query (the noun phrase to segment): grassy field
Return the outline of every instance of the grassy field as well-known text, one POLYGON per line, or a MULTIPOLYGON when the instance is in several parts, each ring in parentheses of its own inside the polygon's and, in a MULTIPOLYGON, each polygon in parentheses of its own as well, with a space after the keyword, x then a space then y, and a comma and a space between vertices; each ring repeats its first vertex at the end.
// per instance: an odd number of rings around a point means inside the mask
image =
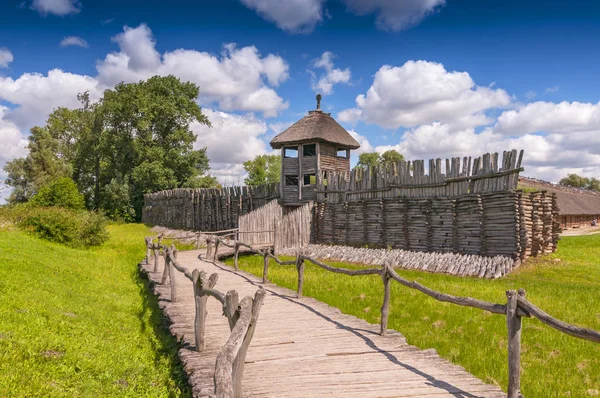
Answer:
POLYGON ((166 322, 144 280, 138 276, 137 263, 144 257, 143 237, 149 233, 144 225, 109 225, 110 240, 101 247, 85 250, 73 249, 44 241, 15 230, 0 230, 0 397, 62 396, 67 397, 120 397, 187 396, 191 395, 176 356, 177 344, 168 332, 166 322))
MULTIPOLYGON (((399 270, 400 275, 440 291, 461 296, 469 296, 498 303, 506 303, 505 290, 524 288, 530 301, 561 320, 600 330, 600 235, 564 238, 560 243, 558 252, 543 259, 533 259, 509 276, 498 280, 482 280, 399 270)), ((410 343, 422 348, 435 348, 442 356, 463 367, 486 382, 496 384, 505 389, 507 384, 507 343, 505 318, 484 311, 438 302, 421 293, 401 286, 393 281, 389 327, 404 333, 410 343)), ((535 319, 523 319, 522 390, 525 397, 581 397, 600 396, 600 344, 584 341, 561 333, 544 325, 535 319)), ((339 308, 344 312, 374 323, 379 322, 383 287, 379 276, 362 276, 352 277, 328 272, 308 263, 305 273, 304 294, 339 308)), ((295 267, 282 267, 271 261, 268 276, 273 283, 296 290, 297 277, 295 267)), ((256 275, 262 275, 262 256, 240 257, 240 267, 256 275)), ((343 263, 345 267, 356 268, 343 263)))

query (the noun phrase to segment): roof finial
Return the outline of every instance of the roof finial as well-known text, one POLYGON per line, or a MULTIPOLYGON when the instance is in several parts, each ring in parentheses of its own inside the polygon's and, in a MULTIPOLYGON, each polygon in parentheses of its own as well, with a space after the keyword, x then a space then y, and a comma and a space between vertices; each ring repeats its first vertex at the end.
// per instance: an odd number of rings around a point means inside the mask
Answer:
POLYGON ((320 110, 320 102, 322 98, 321 94, 317 94, 316 98, 317 102, 317 106, 316 109, 319 110, 320 110))

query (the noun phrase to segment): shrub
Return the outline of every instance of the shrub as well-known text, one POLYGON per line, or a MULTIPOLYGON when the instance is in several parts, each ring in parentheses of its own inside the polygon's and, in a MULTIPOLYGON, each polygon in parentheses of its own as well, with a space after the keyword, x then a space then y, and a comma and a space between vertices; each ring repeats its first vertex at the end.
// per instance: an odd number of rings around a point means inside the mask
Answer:
POLYGON ((33 196, 29 201, 30 205, 40 207, 61 207, 76 210, 83 210, 85 207, 85 203, 84 196, 79 191, 76 184, 71 178, 65 177, 61 177, 39 189, 38 193, 33 196))
POLYGON ((105 242, 108 238, 108 234, 105 228, 105 219, 100 214, 84 211, 78 211, 62 208, 48 208, 25 206, 26 210, 15 211, 19 216, 15 221, 19 227, 39 237, 50 241, 67 245, 72 247, 91 246, 99 245, 105 242))

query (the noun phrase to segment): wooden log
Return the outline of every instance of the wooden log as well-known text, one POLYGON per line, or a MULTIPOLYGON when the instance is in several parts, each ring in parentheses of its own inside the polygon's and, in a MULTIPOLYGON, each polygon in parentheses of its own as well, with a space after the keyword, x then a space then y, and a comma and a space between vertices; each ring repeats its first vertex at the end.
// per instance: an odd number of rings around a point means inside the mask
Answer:
POLYGON ((381 274, 381 270, 379 268, 375 269, 376 268, 357 270, 352 270, 341 268, 333 267, 325 264, 309 256, 308 256, 302 254, 300 255, 304 260, 308 260, 318 266, 325 269, 335 273, 339 273, 344 274, 351 276, 364 275, 381 274))
POLYGON ((390 291, 390 276, 388 270, 390 265, 386 264, 381 271, 381 275, 383 283, 384 289, 384 294, 383 303, 381 309, 381 314, 380 335, 384 337, 387 331, 389 313, 390 291))
POLYGON ((266 295, 266 291, 261 287, 255 294, 255 296, 252 302, 252 315, 250 323, 242 344, 233 365, 233 375, 232 375, 234 387, 234 396, 237 398, 243 397, 242 386, 243 374, 246 355, 255 330, 260 311, 266 295))
POLYGON ((170 279, 171 303, 175 303, 177 300, 177 291, 175 273, 175 261, 170 261, 174 258, 170 256, 169 267, 169 274, 171 275, 170 279))
POLYGON ((545 324, 569 335, 594 342, 600 343, 600 332, 595 330, 575 326, 559 320, 546 313, 531 303, 523 296, 518 296, 518 302, 519 308, 525 311, 545 324))
POLYGON ((154 260, 154 268, 153 272, 155 273, 158 272, 158 261, 159 253, 158 255, 159 250, 158 246, 154 246, 153 248, 154 260))
POLYGON ((268 282, 268 270, 269 262, 268 249, 266 249, 262 252, 263 258, 263 269, 262 282, 263 284, 268 282))
POLYGON ((214 262, 218 261, 218 250, 220 242, 220 240, 216 238, 214 250, 214 255, 213 260, 214 262))
POLYGON ((236 240, 234 248, 234 268, 237 272, 239 269, 238 261, 239 255, 239 244, 236 240))
POLYGON ((238 319, 239 315, 238 311, 239 297, 237 291, 231 290, 226 293, 225 300, 224 310, 225 314, 228 319, 230 330, 233 330, 233 328, 238 319))
POLYGON ((252 299, 246 296, 239 304, 239 311, 240 315, 227 341, 217 356, 215 367, 214 379, 215 389, 215 394, 217 398, 235 398, 235 390, 233 380, 233 363, 238 354, 248 330, 252 317, 252 299))
POLYGON ((298 278, 297 289, 297 298, 302 298, 303 296, 304 269, 305 267, 304 263, 304 259, 298 254, 296 261, 296 265, 298 278))
MULTIPOLYGON (((506 292, 507 297, 506 316, 508 336, 508 379, 507 398, 522 398, 520 391, 520 360, 521 342, 522 320, 518 313, 518 293, 512 289, 506 292)), ((519 295, 525 295, 525 291, 520 291, 519 295)))
POLYGON ((201 293, 205 286, 211 289, 215 286, 218 279, 218 274, 213 273, 207 282, 206 278, 206 274, 204 271, 200 272, 197 269, 192 272, 195 303, 195 316, 194 327, 196 351, 200 352, 205 350, 205 340, 206 318, 208 312, 206 304, 208 297, 201 294, 201 293))
POLYGON ((169 264, 170 252, 169 254, 170 248, 165 248, 164 257, 164 266, 163 275, 161 280, 161 284, 165 285, 167 278, 168 277, 170 273, 169 272, 170 268, 169 264))

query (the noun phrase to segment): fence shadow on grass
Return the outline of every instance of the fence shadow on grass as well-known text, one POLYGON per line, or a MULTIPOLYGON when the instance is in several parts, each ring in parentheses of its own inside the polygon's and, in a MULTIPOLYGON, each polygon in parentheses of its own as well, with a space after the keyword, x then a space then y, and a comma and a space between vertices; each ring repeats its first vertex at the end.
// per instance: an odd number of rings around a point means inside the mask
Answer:
POLYGON ((156 340, 150 338, 149 341, 155 353, 155 363, 159 363, 164 357, 168 357, 168 363, 170 378, 175 381, 175 386, 169 388, 169 397, 179 397, 192 398, 192 390, 185 373, 183 366, 178 356, 178 351, 181 347, 180 343, 170 333, 168 320, 159 306, 159 297, 153 294, 152 283, 148 278, 146 274, 138 267, 135 277, 142 303, 142 310, 137 314, 140 321, 140 331, 143 336, 147 333, 147 326, 144 320, 149 314, 152 327, 152 333, 156 336, 156 340))

